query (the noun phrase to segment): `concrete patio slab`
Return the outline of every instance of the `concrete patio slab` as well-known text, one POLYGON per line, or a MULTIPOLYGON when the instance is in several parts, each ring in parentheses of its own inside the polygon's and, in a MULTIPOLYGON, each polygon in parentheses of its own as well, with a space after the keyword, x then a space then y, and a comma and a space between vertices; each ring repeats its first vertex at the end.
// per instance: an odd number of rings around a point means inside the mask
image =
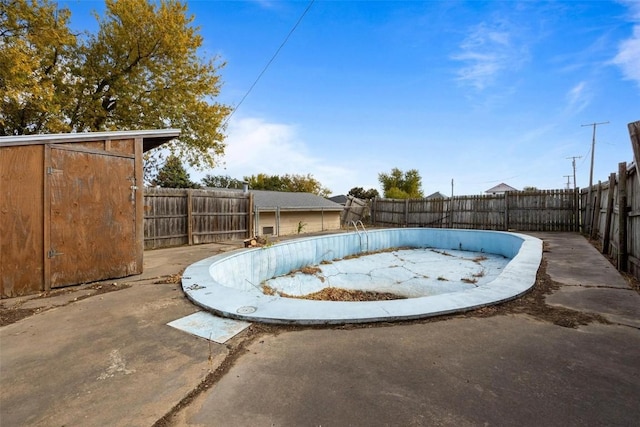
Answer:
POLYGON ((638 395, 640 388, 640 332, 627 327, 594 325, 578 329, 563 328, 521 316, 500 316, 491 318, 461 318, 426 324, 343 330, 305 330, 264 337, 252 344, 246 353, 211 391, 202 395, 174 419, 173 426, 381 426, 467 426, 490 425, 513 426, 631 426, 640 418, 638 395))
POLYGON ((560 306, 576 310, 581 311, 599 314, 611 322, 624 325, 635 327, 640 329, 640 296, 636 291, 616 288, 574 287, 566 286, 546 298, 547 303, 554 306, 560 306))
POLYGON ((628 285, 612 264, 594 247, 582 236, 577 233, 570 233, 534 232, 529 234, 544 240, 546 244, 546 252, 553 255, 549 257, 550 261, 547 267, 547 272, 556 281, 568 285, 591 287, 611 287, 623 289, 629 289, 628 285))
POLYGON ((7 326, 0 328, 1 358, 0 383, 1 425, 61 426, 65 425, 106 426, 151 425, 199 383, 211 367, 208 358, 222 361, 228 352, 223 346, 211 348, 205 341, 167 326, 167 322, 194 312, 196 308, 185 299, 177 285, 141 285, 79 301, 65 307, 55 308, 7 326))
MULTIPOLYGON (((187 300, 177 284, 154 284, 154 278, 177 274, 188 265, 219 250, 215 245, 145 252, 145 262, 157 261, 143 276, 127 279, 130 288, 69 302, 0 328, 0 424, 27 426, 132 426, 357 425, 439 425, 443 426, 508 425, 536 426, 635 425, 640 417, 640 329, 631 326, 592 323, 575 329, 559 326, 528 314, 494 314, 500 310, 406 323, 307 329, 254 325, 222 345, 174 329, 165 324, 200 310, 187 300)), ((573 294, 579 289, 612 291, 605 297, 592 298, 602 305, 586 307, 603 314, 612 313, 637 321, 636 311, 626 305, 629 289, 602 287, 622 280, 615 270, 604 269, 598 280, 588 276, 593 272, 573 269, 575 282, 592 284, 591 288, 563 285, 547 298, 576 308, 586 300, 573 294)), ((551 250, 543 258, 554 273, 560 265, 574 265, 589 256, 587 263, 605 261, 578 233, 561 233, 544 236, 551 250), (573 251, 552 250, 564 246, 573 245, 573 251)), ((7 308, 17 301, 11 299, 0 302, 7 308)))
POLYGON ((626 281, 617 271, 610 262, 581 235, 573 233, 531 233, 535 236, 544 240, 547 253, 547 272, 552 279, 563 284, 561 288, 545 298, 548 304, 586 312, 600 314, 611 322, 639 328, 640 324, 640 294, 630 288, 626 281))

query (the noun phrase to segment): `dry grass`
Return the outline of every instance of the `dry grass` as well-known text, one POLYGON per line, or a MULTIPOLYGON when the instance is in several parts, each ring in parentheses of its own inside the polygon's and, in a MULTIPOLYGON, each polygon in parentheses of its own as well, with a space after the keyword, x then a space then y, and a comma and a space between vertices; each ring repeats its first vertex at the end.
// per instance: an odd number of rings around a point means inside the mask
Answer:
POLYGON ((300 273, 311 275, 316 275, 320 273, 321 271, 320 267, 313 266, 306 266, 302 268, 291 273, 301 272, 300 273))
POLYGON ((277 294, 277 290, 270 286, 265 283, 264 283, 262 284, 261 285, 261 289, 263 293, 263 294, 272 296, 277 294))
POLYGON ((462 278, 461 281, 462 282, 470 284, 476 284, 478 280, 474 278, 462 278))
POLYGON ((370 291, 350 290, 339 288, 330 287, 310 294, 299 296, 294 296, 283 293, 279 295, 283 297, 309 300, 332 301, 344 301, 348 302, 369 301, 379 301, 401 299, 405 299, 406 297, 390 293, 370 291))
POLYGON ((390 293, 371 291, 350 290, 332 287, 325 288, 317 292, 304 295, 292 295, 279 291, 263 282, 261 289, 265 295, 278 296, 286 298, 327 301, 344 301, 348 302, 367 301, 379 301, 399 299, 405 299, 406 297, 390 293))

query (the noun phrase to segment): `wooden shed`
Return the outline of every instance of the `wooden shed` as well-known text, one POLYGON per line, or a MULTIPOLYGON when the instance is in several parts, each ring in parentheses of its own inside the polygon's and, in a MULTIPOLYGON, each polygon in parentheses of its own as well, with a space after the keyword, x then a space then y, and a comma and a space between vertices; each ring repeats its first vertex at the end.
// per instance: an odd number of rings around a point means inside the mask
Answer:
POLYGON ((143 153, 179 136, 180 130, 164 130, 101 132, 0 137, 0 294, 2 298, 36 293, 70 285, 140 274, 143 268, 143 153))

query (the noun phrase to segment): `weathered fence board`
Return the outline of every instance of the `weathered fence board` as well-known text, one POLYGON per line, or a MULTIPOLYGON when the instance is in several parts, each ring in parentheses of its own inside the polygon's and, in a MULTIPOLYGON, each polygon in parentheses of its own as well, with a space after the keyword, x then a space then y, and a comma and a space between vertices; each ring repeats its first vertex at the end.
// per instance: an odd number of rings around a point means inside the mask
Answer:
POLYGON ((475 229, 535 231, 578 231, 578 210, 576 204, 578 200, 575 190, 543 190, 532 192, 511 192, 495 195, 459 196, 444 199, 374 199, 371 208, 371 223, 376 226, 454 228, 475 229))
POLYGON ((209 190, 146 188, 144 195, 145 216, 144 221, 145 249, 149 249, 183 245, 209 243, 226 240, 243 239, 249 237, 251 233, 251 195, 243 193, 209 190))
MULTIPOLYGON (((635 167, 628 169, 626 163, 620 163, 618 174, 612 172, 607 183, 599 183, 592 188, 593 218, 592 226, 584 230, 590 237, 599 241, 604 254, 615 260, 617 265, 626 252, 630 253, 629 259, 632 264, 640 253, 640 247, 638 247, 638 239, 632 238, 633 232, 639 227, 636 218, 640 219, 640 197, 636 196, 637 188, 635 167), (628 197, 621 197, 621 173, 627 187, 628 197), (628 212, 621 230, 622 220, 620 214, 621 210, 628 212), (621 240, 624 244, 620 245, 621 240)), ((586 216, 589 193, 588 189, 583 189, 581 193, 581 214, 586 216)), ((626 261, 623 260, 620 270, 627 271, 626 261)))
POLYGON ((341 214, 341 225, 346 226, 352 223, 352 221, 365 220, 369 215, 369 208, 368 204, 366 200, 361 200, 352 196, 347 196, 347 201, 341 214))
POLYGON ((629 124, 629 130, 635 161, 631 166, 622 161, 618 166, 618 171, 610 174, 608 182, 596 184, 589 190, 584 188, 581 193, 580 213, 585 225, 583 232, 601 243, 602 252, 613 260, 620 271, 625 271, 640 279, 640 175, 637 170, 638 160, 640 153, 640 121, 629 124), (590 206, 594 206, 592 218, 585 218, 590 206))

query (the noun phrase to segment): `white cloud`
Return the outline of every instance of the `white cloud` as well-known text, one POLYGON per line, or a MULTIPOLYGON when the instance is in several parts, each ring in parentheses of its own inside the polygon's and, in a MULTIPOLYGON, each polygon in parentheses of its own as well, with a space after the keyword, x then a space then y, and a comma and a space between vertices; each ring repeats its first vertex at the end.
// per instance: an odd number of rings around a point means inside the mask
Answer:
POLYGON ((513 43, 514 34, 506 29, 506 25, 502 22, 488 24, 483 22, 472 29, 470 33, 460 46, 460 53, 453 55, 452 59, 463 62, 464 66, 458 70, 458 80, 474 87, 478 90, 482 90, 491 84, 501 72, 511 69, 517 69, 526 58, 525 50, 513 43))
POLYGON ((566 96, 567 104, 565 107, 564 113, 567 115, 574 115, 580 112, 586 108, 590 104, 591 98, 591 94, 585 81, 581 81, 569 90, 566 96))
POLYGON ((617 55, 613 58, 612 62, 621 68, 621 70, 626 79, 635 81, 640 88, 640 24, 638 24, 633 26, 633 33, 632 37, 621 42, 619 46, 617 55))
POLYGON ((296 126, 269 122, 261 118, 234 118, 230 121, 227 134, 225 153, 221 167, 202 172, 189 171, 194 181, 200 181, 205 174, 218 175, 226 175, 237 179, 261 173, 272 175, 294 174, 303 175, 310 174, 324 186, 332 190, 334 194, 346 193, 352 186, 344 189, 349 183, 358 181, 355 172, 329 159, 325 159, 311 154, 308 145, 299 138, 296 126))

